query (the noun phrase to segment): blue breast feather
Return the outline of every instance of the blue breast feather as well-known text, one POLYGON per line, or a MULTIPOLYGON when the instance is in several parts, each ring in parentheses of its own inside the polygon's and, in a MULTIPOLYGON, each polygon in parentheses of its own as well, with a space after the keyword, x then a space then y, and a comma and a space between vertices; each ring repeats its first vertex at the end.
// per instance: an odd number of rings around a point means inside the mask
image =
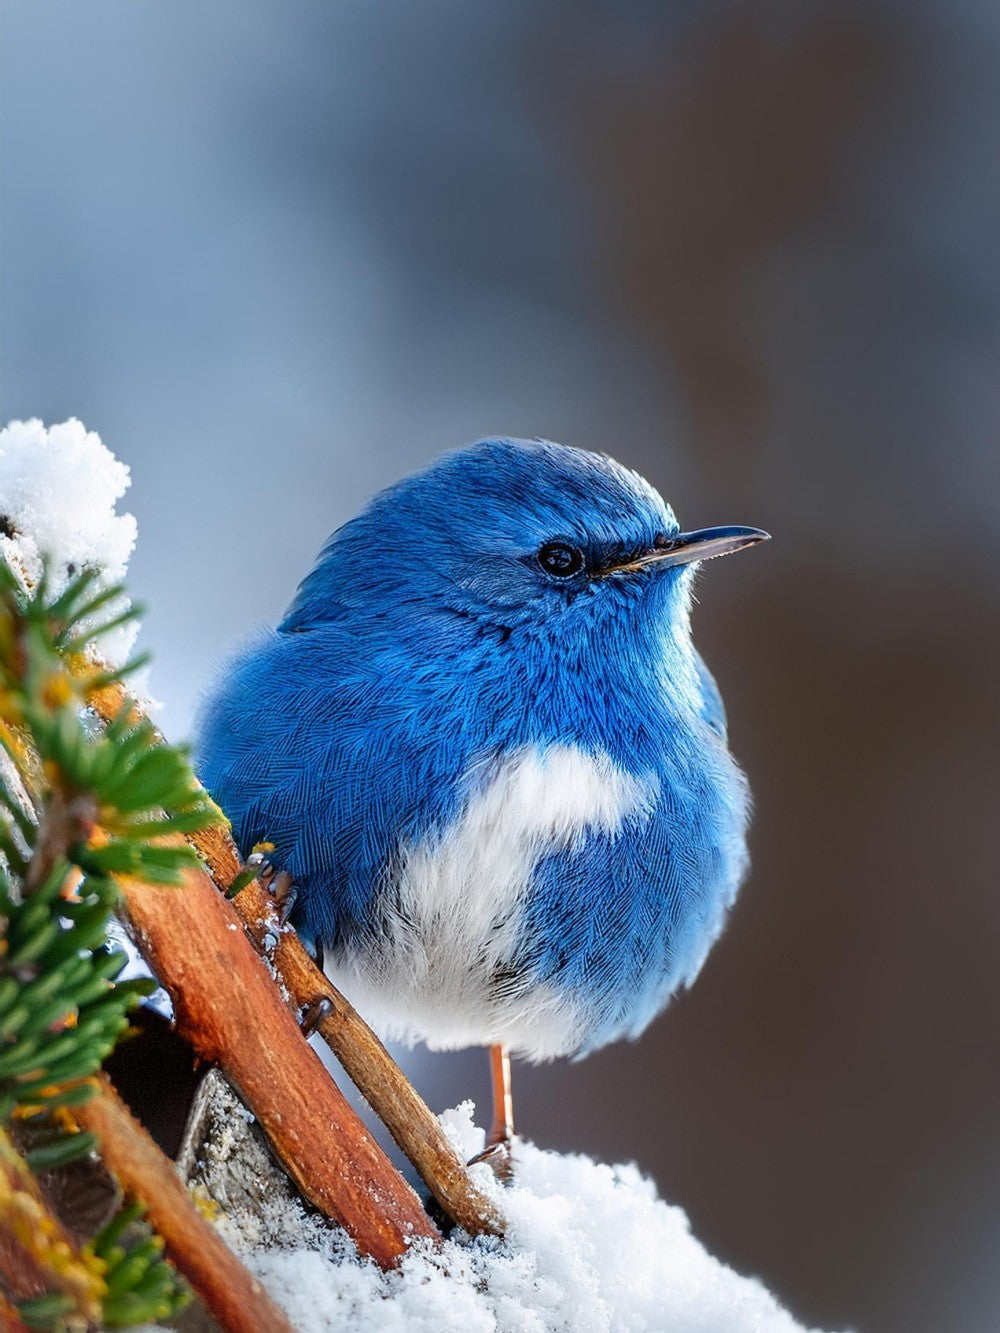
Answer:
POLYGON ((544 671, 547 649, 521 644, 506 669, 497 670, 498 645, 484 629, 460 617, 422 628, 418 644, 368 622, 361 633, 334 619, 303 632, 269 632, 238 656, 201 721, 200 770, 206 785, 228 814, 243 852, 263 838, 275 843, 274 860, 293 874, 301 892, 295 922, 303 937, 336 946, 366 931, 379 931, 379 896, 390 891, 400 849, 448 826, 471 794, 461 780, 476 760, 555 742, 608 753, 623 770, 653 780, 660 794, 654 809, 629 818, 614 834, 594 832, 538 863, 527 905, 522 953, 514 970, 569 991, 585 1015, 579 1055, 617 1037, 638 1035, 678 985, 691 982, 736 893, 745 863, 746 784, 725 748, 725 716, 710 672, 689 646, 685 649, 690 679, 683 690, 662 680, 663 645, 606 644, 598 662, 580 661, 579 672, 600 678, 600 688, 581 689, 578 674, 544 671))

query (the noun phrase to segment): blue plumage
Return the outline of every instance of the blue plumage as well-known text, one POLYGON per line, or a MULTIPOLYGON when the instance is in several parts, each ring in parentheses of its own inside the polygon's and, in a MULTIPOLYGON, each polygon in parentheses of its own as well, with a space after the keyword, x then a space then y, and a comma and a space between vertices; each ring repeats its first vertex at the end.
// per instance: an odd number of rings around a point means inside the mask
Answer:
POLYGON ((242 848, 267 838, 300 887, 295 922, 305 936, 325 943, 332 971, 351 999, 389 1034, 445 1046, 504 1043, 532 1059, 579 1053, 642 1030, 678 985, 692 981, 735 896, 745 865, 746 785, 726 747, 722 700, 689 635, 691 562, 745 546, 765 535, 749 528, 681 534, 672 511, 646 482, 610 459, 546 442, 489 440, 449 455, 377 496, 362 513, 333 534, 277 630, 255 638, 236 659, 203 709, 199 748, 202 779, 230 817, 242 848))

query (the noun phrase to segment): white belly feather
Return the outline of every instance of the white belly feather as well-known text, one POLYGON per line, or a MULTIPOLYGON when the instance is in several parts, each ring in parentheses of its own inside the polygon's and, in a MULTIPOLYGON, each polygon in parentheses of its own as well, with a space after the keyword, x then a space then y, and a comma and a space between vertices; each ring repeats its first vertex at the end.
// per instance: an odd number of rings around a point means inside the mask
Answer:
POLYGON ((526 748, 480 762, 465 777, 470 795, 454 822, 400 851, 397 893, 386 909, 379 938, 330 960, 329 973, 362 1015, 386 1037, 411 1042, 421 1039, 436 1050, 502 1042, 529 1059, 545 1059, 573 1051, 579 1045, 580 1016, 570 996, 530 979, 498 988, 497 981, 520 954, 525 907, 535 868, 547 854, 576 845, 588 832, 615 833, 628 816, 650 811, 658 795, 656 778, 640 778, 619 768, 605 752, 587 752, 565 744, 526 748))

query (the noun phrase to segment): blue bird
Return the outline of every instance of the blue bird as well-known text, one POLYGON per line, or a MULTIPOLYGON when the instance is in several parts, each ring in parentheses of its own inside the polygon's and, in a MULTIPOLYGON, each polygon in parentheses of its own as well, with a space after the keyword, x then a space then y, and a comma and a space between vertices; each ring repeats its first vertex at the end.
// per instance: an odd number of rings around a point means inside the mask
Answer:
POLYGON ((718 688, 689 637, 692 572, 698 562, 766 539, 756 528, 725 527, 682 533, 671 509, 646 481, 610 458, 548 442, 494 438, 451 453, 382 492, 329 539, 277 629, 258 636, 237 657, 201 710, 199 749, 202 780, 230 818, 242 849, 267 839, 298 889, 292 920, 306 941, 323 947, 331 978, 383 1035, 440 1049, 482 1045, 493 1048, 495 1118, 488 1143, 502 1154, 511 1136, 508 1051, 533 1061, 586 1054, 609 1042, 641 1033, 678 987, 693 982, 736 894, 746 867, 747 784, 727 748, 725 715, 718 688))

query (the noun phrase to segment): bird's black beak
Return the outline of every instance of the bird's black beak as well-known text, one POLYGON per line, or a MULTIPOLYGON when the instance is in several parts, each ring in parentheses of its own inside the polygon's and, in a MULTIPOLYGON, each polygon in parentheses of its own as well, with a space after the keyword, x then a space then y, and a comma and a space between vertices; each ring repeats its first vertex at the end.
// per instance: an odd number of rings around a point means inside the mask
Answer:
POLYGON ((770 539, 770 534, 758 528, 741 526, 722 526, 659 537, 651 549, 628 561, 612 567, 608 572, 633 570, 654 564, 662 567, 677 566, 730 554, 770 539))

